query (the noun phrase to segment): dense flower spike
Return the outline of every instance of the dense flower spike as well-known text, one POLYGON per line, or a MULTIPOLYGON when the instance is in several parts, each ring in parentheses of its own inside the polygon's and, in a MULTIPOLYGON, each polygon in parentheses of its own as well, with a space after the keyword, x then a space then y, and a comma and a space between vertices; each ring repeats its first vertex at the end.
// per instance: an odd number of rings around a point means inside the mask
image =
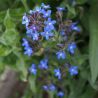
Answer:
POLYGON ((51 8, 50 5, 45 5, 43 2, 40 7, 35 7, 35 9, 34 10, 30 10, 29 12, 24 14, 22 20, 22 24, 24 24, 26 28, 26 37, 28 38, 23 38, 23 41, 22 45, 24 48, 24 54, 28 55, 29 56, 35 56, 34 60, 37 56, 43 57, 45 58, 40 61, 39 61, 38 65, 34 64, 31 65, 29 69, 29 72, 34 75, 38 74, 37 75, 38 78, 40 76, 43 83, 47 85, 43 85, 42 88, 46 91, 57 91, 57 96, 61 98, 65 95, 63 91, 65 90, 53 81, 53 78, 56 77, 56 79, 59 83, 61 80, 61 79, 63 80, 64 75, 62 74, 67 72, 66 69, 67 68, 71 76, 79 74, 78 73, 78 66, 71 66, 69 61, 67 56, 75 56, 73 55, 67 55, 70 54, 74 54, 77 47, 76 42, 75 44, 74 38, 75 34, 78 34, 75 32, 80 32, 80 28, 78 27, 77 22, 73 22, 69 19, 65 17, 68 15, 63 16, 64 14, 65 10, 67 15, 67 12, 65 8, 57 7, 56 17, 55 21, 52 17, 52 11, 49 9, 51 8), (44 82, 43 76, 47 81, 44 82), (67 64, 69 66, 63 66, 67 64), (53 58, 54 61, 52 61, 52 56, 53 58), (64 67, 65 67, 63 70, 61 69, 64 67), (56 63, 59 62, 59 64, 56 63), (49 80, 49 81, 47 80, 48 78, 49 80), (53 66, 52 64, 53 62, 53 66), (59 65, 61 66, 58 66, 59 65))
POLYGON ((51 10, 47 10, 51 7, 48 5, 44 5, 46 4, 42 3, 41 7, 36 7, 33 12, 31 9, 29 12, 29 14, 25 15, 27 14, 24 14, 22 22, 22 24, 25 24, 27 31, 27 35, 33 39, 34 41, 39 40, 39 36, 45 37, 47 41, 52 35, 53 37, 53 30, 55 30, 54 23, 55 25, 56 21, 51 19, 51 10))
POLYGON ((77 75, 78 73, 78 67, 76 66, 71 66, 69 69, 69 70, 70 75, 74 76, 72 75, 77 75))

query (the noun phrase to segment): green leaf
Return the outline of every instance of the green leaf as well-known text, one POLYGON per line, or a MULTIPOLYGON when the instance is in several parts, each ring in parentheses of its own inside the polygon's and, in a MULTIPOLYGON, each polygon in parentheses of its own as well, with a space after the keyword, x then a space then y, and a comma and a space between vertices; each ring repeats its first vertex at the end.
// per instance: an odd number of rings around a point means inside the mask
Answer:
MULTIPOLYGON (((8 13, 8 15, 10 11, 10 18, 13 18, 13 20, 20 21, 22 20, 22 17, 25 11, 25 10, 22 6, 21 8, 13 9, 9 9, 8 13)), ((6 11, 1 11, 0 14, 0 22, 1 24, 4 20, 5 19, 6 21, 5 14, 6 16, 6 11)), ((12 19, 11 20, 12 22, 12 19)), ((14 23, 15 23, 15 22, 14 21, 14 23)))
POLYGON ((19 44, 19 35, 17 31, 13 28, 14 29, 9 29, 5 31, 2 35, 0 39, 0 42, 5 45, 15 46, 18 42, 19 44))
POLYGON ((96 92, 89 86, 84 89, 86 89, 84 93, 80 94, 82 95, 78 97, 81 98, 94 98, 96 92))
POLYGON ((15 28, 15 23, 13 22, 11 17, 10 16, 9 10, 8 9, 6 15, 4 19, 4 24, 7 30, 8 29, 15 28))
POLYGON ((12 51, 13 50, 8 47, 6 47, 2 45, 0 45, 0 56, 5 56, 9 55, 12 51))
POLYGON ((29 77, 29 82, 30 88, 35 95, 36 93, 36 77, 32 76, 29 77))
POLYGON ((24 81, 27 81, 27 77, 28 73, 26 66, 26 65, 23 58, 20 56, 20 58, 18 58, 16 65, 19 72, 20 70, 21 75, 21 79, 24 81))
POLYGON ((54 91, 50 91, 48 92, 49 94, 49 98, 54 98, 55 91, 54 93, 54 91))
POLYGON ((17 56, 16 67, 21 74, 21 78, 23 81, 27 81, 28 69, 26 65, 27 65, 25 59, 21 53, 18 52, 20 51, 16 51, 12 52, 15 53, 13 54, 17 56))
POLYGON ((96 2, 94 2, 91 6, 91 8, 89 18, 89 23, 90 37, 90 50, 89 48, 90 56, 89 54, 90 60, 90 64, 91 70, 92 80, 93 84, 95 82, 98 75, 98 11, 97 13, 98 5, 98 1, 96 0, 96 2))
POLYGON ((76 12, 74 7, 73 6, 69 6, 68 4, 66 5, 68 9, 68 13, 67 17, 70 18, 74 18, 76 16, 76 12))
POLYGON ((76 0, 77 4, 83 4, 87 2, 87 0, 76 0))
POLYGON ((65 7, 67 7, 68 11, 67 16, 67 18, 74 18, 76 15, 76 11, 74 6, 71 6, 68 2, 70 1, 68 0, 64 0, 60 5, 60 6, 65 7))
POLYGON ((21 0, 24 6, 26 11, 30 10, 29 9, 28 5, 27 4, 27 0, 21 0))
POLYGON ((16 24, 15 23, 10 16, 9 10, 8 9, 6 15, 4 19, 4 24, 6 28, 5 32, 4 32, 0 38, 0 42, 5 45, 10 45, 11 47, 16 46, 17 43, 19 43, 19 37, 20 39, 19 34, 15 28, 16 24))

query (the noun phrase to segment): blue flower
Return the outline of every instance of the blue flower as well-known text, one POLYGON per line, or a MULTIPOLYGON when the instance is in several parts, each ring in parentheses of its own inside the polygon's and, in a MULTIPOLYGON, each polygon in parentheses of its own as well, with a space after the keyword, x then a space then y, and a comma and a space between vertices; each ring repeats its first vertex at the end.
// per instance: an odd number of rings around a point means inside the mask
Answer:
POLYGON ((33 26, 28 26, 30 27, 26 29, 28 30, 31 29, 33 33, 34 32, 37 32, 37 26, 35 25, 31 25, 33 26))
POLYGON ((31 56, 33 53, 33 51, 31 47, 25 47, 24 50, 24 54, 29 55, 27 56, 31 56))
POLYGON ((55 76, 59 79, 61 79, 61 72, 59 68, 55 69, 54 72, 55 76))
POLYGON ((42 8, 41 13, 42 13, 44 18, 50 17, 51 15, 51 10, 46 11, 43 9, 42 8))
POLYGON ((77 75, 78 73, 78 67, 76 66, 71 66, 69 69, 69 70, 70 75, 74 76, 72 75, 77 75))
POLYGON ((44 38, 45 37, 46 40, 48 40, 51 36, 52 38, 54 34, 51 32, 47 31, 45 32, 41 32, 41 34, 44 38))
POLYGON ((32 29, 27 27, 26 29, 27 29, 26 33, 28 37, 32 37, 32 33, 33 33, 32 29))
POLYGON ((54 91, 56 89, 54 85, 52 84, 49 85, 49 90, 52 91, 54 91))
POLYGON ((65 59, 66 57, 66 56, 65 52, 60 50, 60 52, 59 50, 56 54, 58 59, 65 59))
POLYGON ((47 90, 54 91, 56 89, 54 85, 52 84, 48 85, 44 85, 43 88, 43 89, 47 91, 47 90))
POLYGON ((80 29, 77 25, 77 21, 76 23, 72 23, 70 27, 72 31, 73 30, 79 32, 80 32, 80 29))
POLYGON ((32 14, 35 12, 32 10, 30 10, 29 13, 32 14))
POLYGON ((55 30, 54 24, 57 22, 55 20, 51 20, 51 18, 47 18, 49 19, 43 23, 47 26, 45 27, 46 29, 52 31, 50 30, 55 30))
POLYGON ((49 90, 47 85, 44 85, 42 88, 47 91, 48 90, 49 90))
POLYGON ((46 9, 50 8, 50 5, 45 5, 43 2, 41 5, 42 8, 46 9))
POLYGON ((37 65, 33 64, 32 65, 29 69, 30 73, 34 74, 35 76, 37 72, 36 66, 37 65))
POLYGON ((77 47, 75 43, 76 42, 73 42, 69 44, 67 49, 69 53, 74 54, 75 52, 76 47, 77 47))
POLYGON ((37 12, 41 12, 42 8, 41 10, 41 7, 37 7, 39 6, 35 7, 34 11, 37 12))
POLYGON ((42 69, 48 69, 48 59, 44 59, 40 61, 39 68, 42 69))
POLYGON ((32 48, 30 47, 28 42, 26 38, 23 38, 23 41, 22 46, 24 46, 24 54, 29 55, 27 56, 31 56, 33 52, 32 48))
POLYGON ((61 97, 60 98, 64 96, 64 92, 60 91, 57 93, 57 96, 61 97))
POLYGON ((23 40, 22 46, 27 47, 29 46, 29 44, 26 38, 21 39, 23 40))
POLYGON ((27 27, 29 24, 29 20, 27 16, 26 15, 25 13, 22 19, 22 24, 25 24, 27 27))
POLYGON ((61 7, 57 7, 57 11, 61 12, 65 10, 65 8, 61 7))
POLYGON ((32 34, 32 36, 34 41, 39 39, 39 33, 36 32, 32 34))

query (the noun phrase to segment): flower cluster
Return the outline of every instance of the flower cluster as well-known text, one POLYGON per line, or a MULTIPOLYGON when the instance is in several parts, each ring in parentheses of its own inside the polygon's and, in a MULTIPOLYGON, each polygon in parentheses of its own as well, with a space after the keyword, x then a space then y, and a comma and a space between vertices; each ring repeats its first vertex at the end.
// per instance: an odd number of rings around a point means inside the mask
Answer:
POLYGON ((56 21, 51 19, 51 10, 49 10, 50 6, 48 4, 48 6, 43 4, 43 2, 41 6, 42 7, 36 7, 34 11, 30 10, 29 14, 27 14, 25 13, 23 17, 22 24, 25 24, 27 31, 27 35, 34 41, 40 40, 40 37, 43 37, 47 40, 54 35, 52 31, 55 29, 54 25, 56 22, 56 21))
MULTIPOLYGON (((77 46, 75 42, 74 37, 77 33, 78 32, 80 32, 80 28, 77 26, 77 22, 72 22, 72 20, 64 18, 63 17, 63 11, 66 10, 65 8, 57 7, 56 18, 54 21, 51 17, 52 10, 51 12, 50 7, 50 6, 43 3, 42 3, 41 7, 37 7, 33 10, 30 10, 27 14, 25 13, 22 20, 22 24, 24 24, 26 28, 26 30, 27 38, 23 38, 23 42, 22 46, 24 47, 24 54, 28 55, 29 56, 36 55, 37 52, 42 50, 39 49, 44 49, 42 53, 41 53, 43 57, 45 58, 41 60, 38 65, 37 65, 33 63, 29 69, 29 72, 34 75, 38 74, 38 71, 42 72, 43 74, 47 72, 48 76, 50 74, 54 76, 54 78, 58 79, 58 81, 61 81, 63 79, 63 75, 62 68, 63 66, 63 70, 66 74, 67 71, 71 76, 77 75, 78 73, 78 68, 77 66, 73 66, 73 64, 70 64, 70 66, 65 66, 64 68, 64 65, 66 65, 67 55, 69 55, 73 56, 75 53, 77 46), (58 65, 59 63, 55 66, 50 63, 48 63, 52 60, 53 60, 51 55, 51 59, 50 57, 51 54, 52 56, 53 54, 54 62, 63 62, 62 65, 62 66, 58 65), (47 45, 43 44, 46 42, 47 43, 52 43, 50 44, 45 44, 47 45), (56 44, 52 46, 51 46, 54 42, 56 44), (52 68, 52 72, 50 71, 52 68), (55 52, 55 56, 54 54, 55 52), (55 60, 56 58, 56 61, 55 60)), ((59 88, 57 87, 51 82, 52 83, 42 86, 44 90, 47 90, 54 91, 59 88)), ((64 96, 64 90, 60 89, 62 90, 58 91, 57 96, 62 97, 64 96)))

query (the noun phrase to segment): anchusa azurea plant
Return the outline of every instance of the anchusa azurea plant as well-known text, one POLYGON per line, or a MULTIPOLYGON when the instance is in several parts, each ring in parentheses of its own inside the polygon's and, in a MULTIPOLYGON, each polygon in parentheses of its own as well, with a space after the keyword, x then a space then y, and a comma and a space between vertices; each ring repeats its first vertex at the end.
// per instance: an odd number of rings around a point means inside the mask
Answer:
POLYGON ((22 24, 24 24, 26 29, 26 36, 23 40, 22 46, 24 47, 24 54, 28 55, 31 58, 35 56, 41 56, 39 57, 43 59, 38 59, 38 63, 36 64, 35 65, 33 61, 32 63, 33 63, 29 68, 29 73, 33 74, 35 77, 37 74, 37 78, 39 78, 41 86, 42 89, 48 91, 55 91, 58 93, 56 94, 58 97, 62 97, 65 95, 65 91, 66 91, 61 82, 62 81, 67 78, 69 77, 73 77, 79 73, 78 66, 79 65, 73 65, 73 63, 71 61, 71 57, 73 57, 75 53, 77 46, 75 40, 75 36, 80 32, 80 28, 77 26, 77 22, 73 22, 72 20, 67 18, 66 15, 67 13, 65 8, 57 7, 56 10, 55 15, 52 16, 52 12, 50 9, 52 8, 48 5, 44 5, 46 4, 42 3, 41 7, 37 7, 33 10, 31 10, 27 13, 25 13, 22 20, 22 24))

